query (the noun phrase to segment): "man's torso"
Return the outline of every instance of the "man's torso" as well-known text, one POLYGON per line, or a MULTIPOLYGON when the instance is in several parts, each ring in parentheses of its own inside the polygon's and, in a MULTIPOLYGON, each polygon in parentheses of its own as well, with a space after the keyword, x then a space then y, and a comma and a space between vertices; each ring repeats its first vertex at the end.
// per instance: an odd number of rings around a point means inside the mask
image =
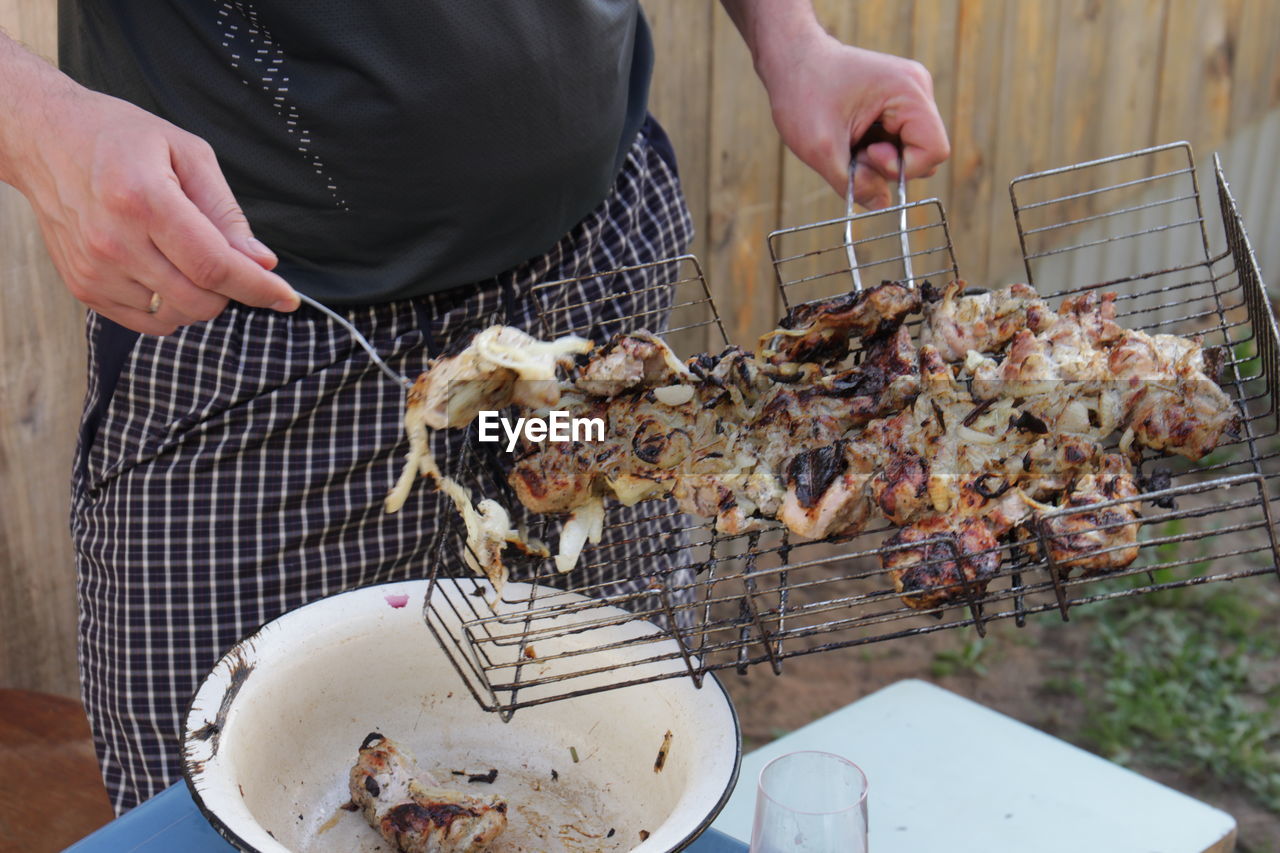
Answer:
POLYGON ((61 0, 60 54, 64 69, 86 85, 131 101, 210 141, 256 235, 281 255, 281 273, 303 291, 335 304, 384 301, 482 280, 541 253, 605 197, 643 116, 653 52, 635 0, 473 1, 373 0, 366 2, 220 2, 216 0, 61 0))

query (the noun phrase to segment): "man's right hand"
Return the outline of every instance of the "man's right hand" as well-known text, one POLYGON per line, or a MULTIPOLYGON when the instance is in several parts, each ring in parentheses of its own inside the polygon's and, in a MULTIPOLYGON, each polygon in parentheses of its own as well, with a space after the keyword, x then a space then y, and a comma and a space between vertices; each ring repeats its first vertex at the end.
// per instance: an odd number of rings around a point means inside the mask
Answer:
MULTIPOLYGON (((255 237, 227 184, 211 147, 205 141, 127 102, 82 88, 48 66, 33 76, 29 64, 15 77, 27 84, 18 105, 3 121, 3 179, 17 187, 33 205, 49 254, 72 294, 92 309, 122 325, 142 333, 160 335, 219 315, 229 300, 284 311, 294 311, 300 302, 291 287, 272 271, 277 257, 255 237), (49 81, 48 98, 31 80, 49 81)), ((0 63, 17 62, 27 63, 35 58, 0 50, 0 63)))

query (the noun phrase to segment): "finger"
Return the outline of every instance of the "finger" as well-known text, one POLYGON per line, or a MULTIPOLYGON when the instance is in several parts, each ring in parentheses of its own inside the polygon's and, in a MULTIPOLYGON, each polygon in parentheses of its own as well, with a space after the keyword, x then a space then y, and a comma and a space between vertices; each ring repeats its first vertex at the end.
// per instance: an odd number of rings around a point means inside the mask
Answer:
POLYGON ((196 318, 188 315, 177 306, 173 304, 162 294, 158 294, 158 303, 149 298, 146 313, 150 314, 163 324, 181 327, 203 322, 203 318, 196 318), (157 306, 155 311, 151 310, 153 305, 157 306))
POLYGON ((72 296, 91 310, 135 331, 157 335, 170 333, 178 325, 166 323, 146 311, 153 294, 139 283, 119 276, 103 277, 85 267, 84 263, 72 263, 72 258, 81 256, 80 251, 70 252, 62 230, 49 227, 49 221, 40 216, 40 226, 52 260, 72 296))
POLYGON ((246 217, 230 189, 212 148, 198 137, 185 137, 170 143, 171 164, 185 194, 214 225, 232 246, 266 269, 273 269, 278 262, 276 255, 265 245, 255 238, 246 217))
POLYGON ((874 166, 867 148, 857 153, 857 167, 855 174, 854 198, 857 203, 869 210, 875 210, 887 207, 890 203, 890 192, 888 179, 874 166))
POLYGON ((118 256, 121 260, 109 266, 97 262, 78 248, 74 255, 69 255, 60 236, 56 234, 47 243, 52 258, 73 296, 100 313, 116 306, 149 313, 153 297, 158 294, 173 310, 166 319, 184 325, 216 317, 226 305, 226 298, 195 287, 163 258, 159 251, 149 243, 142 251, 122 250, 118 256), (75 262, 68 261, 70 257, 78 258, 75 262))
MULTIPOLYGON (((867 155, 867 148, 857 152, 857 166, 855 173, 854 201, 867 209, 878 209, 890 204, 889 187, 885 177, 867 155)), ((846 198, 848 192, 849 160, 845 159, 838 168, 823 169, 823 174, 842 199, 846 198)))
POLYGON ((104 276, 95 274, 89 277, 67 278, 69 288, 74 296, 89 307, 101 313, 114 307, 128 308, 137 311, 148 311, 154 292, 144 285, 131 279, 117 275, 104 276))
POLYGON ((101 312, 115 309, 146 313, 155 317, 160 323, 176 326, 190 325, 206 318, 194 317, 147 285, 138 281, 120 278, 103 281, 95 287, 93 296, 87 304, 101 312), (154 311, 152 307, 159 295, 159 304, 154 311))
POLYGON ((298 296, 282 278, 266 270, 232 246, 206 215, 173 183, 166 191, 152 224, 151 237, 158 250, 193 284, 247 305, 289 311, 296 309, 299 303, 298 296))
POLYGON ((150 311, 150 305, 153 294, 139 283, 126 280, 119 280, 95 286, 90 297, 83 300, 88 308, 128 328, 141 333, 155 335, 166 335, 183 326, 191 324, 191 320, 173 309, 165 309, 162 301, 158 311, 150 311), (144 307, 136 307, 141 302, 144 307))
POLYGON ((99 307, 93 307, 96 312, 127 328, 139 333, 159 336, 171 334, 179 328, 179 324, 169 322, 155 315, 125 306, 114 305, 99 307))
POLYGON ((173 265, 153 243, 140 259, 137 279, 149 292, 159 293, 166 302, 179 310, 194 321, 202 321, 214 318, 223 312, 228 302, 227 297, 195 285, 173 265))
POLYGON ((122 279, 105 282, 98 287, 95 302, 102 304, 113 304, 134 310, 147 311, 156 292, 136 280, 122 279))
POLYGON ((896 144, 889 142, 877 142, 866 149, 865 158, 869 167, 877 172, 889 181, 897 181, 899 166, 899 150, 896 144))
MULTIPOLYGON (((851 154, 858 158, 859 171, 871 164, 865 157, 868 146, 862 143, 873 122, 859 117, 849 128, 849 138, 847 143, 842 143, 837 139, 832 139, 831 154, 827 159, 829 163, 821 171, 828 181, 843 198, 847 195, 850 161, 851 154)), ((862 194, 855 189, 855 199, 861 203, 862 194)))
POLYGON ((950 146, 945 126, 932 100, 921 104, 904 122, 900 132, 904 147, 905 171, 908 179, 931 176, 950 155, 950 146))

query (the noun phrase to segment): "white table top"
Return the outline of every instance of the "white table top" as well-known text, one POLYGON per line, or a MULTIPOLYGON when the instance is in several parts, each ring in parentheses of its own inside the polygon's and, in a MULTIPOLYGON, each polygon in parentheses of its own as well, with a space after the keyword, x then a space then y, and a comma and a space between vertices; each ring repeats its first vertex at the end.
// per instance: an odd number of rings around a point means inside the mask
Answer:
POLYGON ((889 686, 745 756, 738 786, 713 827, 744 841, 749 841, 758 775, 765 763, 786 752, 814 749, 837 753, 855 761, 869 777, 870 850, 874 853, 1227 853, 1234 848, 1235 821, 1230 815, 937 686, 917 680, 905 680, 889 686))

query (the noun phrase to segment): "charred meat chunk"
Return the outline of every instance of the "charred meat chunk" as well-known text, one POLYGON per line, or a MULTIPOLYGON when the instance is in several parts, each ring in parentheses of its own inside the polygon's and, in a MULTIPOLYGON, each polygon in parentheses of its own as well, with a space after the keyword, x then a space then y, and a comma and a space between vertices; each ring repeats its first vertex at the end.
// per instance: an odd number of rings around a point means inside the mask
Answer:
POLYGON ((1086 577, 1128 567, 1138 557, 1138 488, 1129 461, 1116 453, 1103 457, 1101 469, 1082 478, 1075 484, 1058 513, 1053 513, 1040 522, 1051 559, 1062 571, 1079 568, 1086 577), (1124 502, 1109 506, 1097 506, 1117 499, 1124 502))
POLYGON ((984 595, 990 579, 997 573, 1001 561, 996 538, 983 520, 977 518, 955 519, 943 516, 932 516, 900 529, 886 541, 882 562, 903 602, 913 609, 927 609, 984 595))
POLYGON ((793 363, 827 363, 840 360, 849 353, 850 335, 867 340, 895 331, 907 316, 920 310, 921 302, 919 290, 903 282, 886 281, 869 289, 796 306, 780 321, 779 328, 761 337, 761 354, 767 362, 774 364, 793 363))
POLYGON ((358 759, 349 776, 350 799, 362 812, 367 822, 399 853, 485 853, 507 826, 507 802, 496 796, 477 797, 441 787, 435 779, 415 768, 413 758, 395 742, 377 732, 367 735, 358 752, 358 759))

